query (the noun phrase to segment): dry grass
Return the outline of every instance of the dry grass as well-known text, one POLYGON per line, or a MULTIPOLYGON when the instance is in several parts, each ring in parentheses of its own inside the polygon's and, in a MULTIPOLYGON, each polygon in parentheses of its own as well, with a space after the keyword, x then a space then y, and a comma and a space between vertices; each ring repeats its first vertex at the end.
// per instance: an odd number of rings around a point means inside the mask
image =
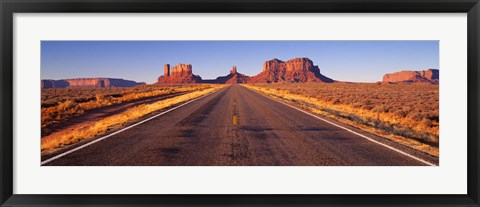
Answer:
POLYGON ((316 113, 331 117, 365 130, 413 147, 438 157, 439 129, 439 90, 438 85, 428 84, 387 84, 365 83, 333 83, 329 84, 315 83, 285 83, 283 84, 256 84, 244 86, 297 105, 316 113))
POLYGON ((103 107, 141 99, 145 98, 184 92, 191 92, 213 87, 212 85, 204 84, 190 84, 186 85, 168 85, 164 86, 154 85, 143 85, 134 87, 126 88, 68 88, 46 89, 42 89, 42 106, 41 111, 42 131, 66 120, 84 113, 86 111, 103 107))
POLYGON ((64 146, 105 134, 110 129, 138 119, 146 115, 159 110, 193 99, 212 92, 224 87, 224 85, 212 85, 208 88, 200 89, 194 92, 159 101, 151 104, 143 104, 130 109, 122 113, 110 116, 94 122, 85 123, 74 128, 63 131, 57 132, 45 137, 41 141, 41 152, 55 149, 64 146))

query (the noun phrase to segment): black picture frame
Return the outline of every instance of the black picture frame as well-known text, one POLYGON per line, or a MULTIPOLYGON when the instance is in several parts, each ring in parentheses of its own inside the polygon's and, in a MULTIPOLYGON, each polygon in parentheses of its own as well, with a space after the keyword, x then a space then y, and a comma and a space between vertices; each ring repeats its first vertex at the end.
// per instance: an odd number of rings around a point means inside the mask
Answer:
POLYGON ((480 5, 478 0, 339 0, 335 1, 329 0, 231 0, 227 1, 213 0, 89 0, 82 1, 53 0, 0 0, 1 20, 1 40, 0 61, 1 65, 0 104, 1 123, 0 132, 1 136, 0 179, 1 186, 0 193, 0 206, 138 206, 297 206, 455 206, 480 206, 479 197, 479 119, 479 50, 480 46, 479 37, 479 21, 480 5), (209 12, 216 13, 256 13, 260 12, 271 13, 315 13, 320 12, 339 13, 467 13, 468 23, 468 180, 468 193, 464 195, 29 195, 13 194, 13 112, 13 34, 13 13, 116 13, 118 12, 151 13, 159 12, 172 13, 205 13, 209 12))

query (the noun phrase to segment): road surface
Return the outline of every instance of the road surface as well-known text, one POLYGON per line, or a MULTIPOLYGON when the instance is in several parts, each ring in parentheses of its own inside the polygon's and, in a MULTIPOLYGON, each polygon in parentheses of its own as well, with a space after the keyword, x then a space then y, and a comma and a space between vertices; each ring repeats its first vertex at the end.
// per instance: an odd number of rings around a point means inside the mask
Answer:
MULTIPOLYGON (((369 140, 274 100, 238 85, 232 85, 144 123, 56 159, 49 161, 43 165, 136 166, 140 165, 155 166, 300 166, 323 166, 332 165, 359 166, 368 165, 379 166, 402 165, 426 165, 426 163, 369 140)), ((422 160, 428 160, 432 158, 393 143, 393 147, 422 160)), ((44 156, 43 161, 48 159, 44 156)))

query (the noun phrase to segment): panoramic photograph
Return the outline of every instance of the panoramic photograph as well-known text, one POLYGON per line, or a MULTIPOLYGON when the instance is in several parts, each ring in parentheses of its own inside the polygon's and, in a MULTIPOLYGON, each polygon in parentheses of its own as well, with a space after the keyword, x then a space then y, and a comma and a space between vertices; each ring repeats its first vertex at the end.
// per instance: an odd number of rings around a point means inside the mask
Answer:
POLYGON ((439 41, 277 41, 251 40, 211 41, 41 41, 41 144, 40 148, 41 166, 439 166, 439 41))

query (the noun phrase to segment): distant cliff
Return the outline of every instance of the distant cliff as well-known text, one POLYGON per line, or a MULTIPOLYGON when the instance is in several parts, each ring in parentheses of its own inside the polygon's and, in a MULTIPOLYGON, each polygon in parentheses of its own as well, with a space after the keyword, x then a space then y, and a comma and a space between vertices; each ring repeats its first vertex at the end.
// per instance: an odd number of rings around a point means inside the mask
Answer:
POLYGON ((383 77, 383 82, 392 83, 404 82, 419 83, 439 83, 439 70, 437 69, 427 69, 429 70, 417 71, 402 71, 389 74, 385 74, 383 77))
POLYGON ((129 87, 146 84, 142 82, 137 82, 129 80, 110 78, 76 78, 74 79, 51 80, 41 80, 41 88, 68 88, 66 87, 75 88, 87 88, 92 87, 90 88, 117 87, 129 87))

